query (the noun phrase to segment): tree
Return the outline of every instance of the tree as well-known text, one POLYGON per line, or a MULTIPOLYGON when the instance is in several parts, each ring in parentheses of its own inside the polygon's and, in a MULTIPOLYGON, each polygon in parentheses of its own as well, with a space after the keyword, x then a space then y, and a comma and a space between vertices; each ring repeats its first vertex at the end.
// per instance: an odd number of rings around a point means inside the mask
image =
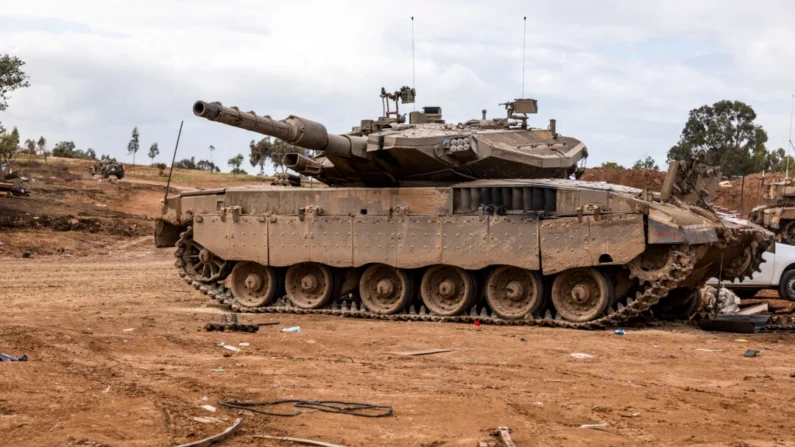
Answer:
POLYGON ((26 139, 24 145, 25 143, 25 148, 28 155, 28 159, 30 162, 31 157, 36 154, 36 143, 34 140, 30 139, 26 139))
POLYGON ((139 142, 139 132, 136 126, 132 132, 131 139, 127 146, 128 154, 133 154, 133 168, 135 164, 135 156, 138 151, 140 147, 139 142))
POLYGON ((86 151, 83 158, 93 160, 97 160, 95 151, 91 148, 90 148, 86 150, 86 151))
POLYGON ((52 151, 52 155, 57 157, 68 158, 75 158, 74 155, 76 148, 75 143, 71 141, 62 141, 57 143, 56 143, 52 151))
POLYGON ((37 145, 42 156, 44 157, 45 163, 47 162, 47 158, 50 152, 46 150, 46 146, 47 142, 45 138, 46 137, 41 136, 37 142, 37 145))
POLYGON ((148 156, 151 160, 151 164, 155 163, 154 162, 154 158, 160 153, 157 142, 154 142, 150 147, 148 154, 148 156))
POLYGON ((706 105, 690 111, 689 117, 681 134, 679 142, 669 150, 667 159, 669 163, 675 160, 689 160, 693 153, 700 150, 705 150, 707 154, 707 164, 719 165, 725 176, 745 175, 754 171, 755 165, 754 154, 760 152, 768 138, 767 134, 761 126, 754 123, 756 115, 753 109, 747 104, 737 101, 722 100, 710 106, 706 105))
POLYGON ((233 167, 232 171, 233 175, 235 175, 239 172, 241 172, 240 167, 240 166, 244 160, 244 156, 241 154, 239 154, 234 157, 229 159, 228 161, 228 165, 233 167))
POLYGON ((166 164, 161 162, 162 163, 159 163, 155 164, 155 166, 158 170, 158 175, 161 176, 165 176, 164 170, 168 167, 167 166, 166 164))
POLYGON ((184 159, 173 164, 174 169, 175 168, 184 169, 193 169, 193 170, 197 169, 196 163, 195 161, 195 157, 191 157, 190 159, 184 159))
POLYGON ((2 161, 6 163, 11 160, 15 153, 19 152, 19 132, 15 126, 10 133, 6 132, 0 133, 0 156, 2 156, 2 161))
POLYGON ((196 163, 196 167, 198 170, 202 170, 212 172, 220 172, 220 168, 217 167, 213 162, 206 160, 201 160, 196 163))
MULTIPOLYGON (((0 56, 0 111, 6 110, 10 93, 17 89, 29 87, 28 77, 22 69, 22 66, 26 64, 17 57, 13 57, 6 54, 0 56)), ((0 123, 0 134, 6 132, 0 123)))
MULTIPOLYGON (((210 163, 214 162, 213 161, 212 155, 216 148, 215 149, 214 145, 209 145, 210 157, 210 163)), ((214 164, 213 165, 214 167, 214 164)), ((211 171, 212 173, 212 170, 211 171)), ((220 173, 220 170, 219 171, 220 173)))
POLYGON ((274 147, 270 137, 265 137, 256 143, 252 139, 249 146, 250 150, 249 160, 252 167, 260 166, 260 173, 264 173, 264 165, 271 157, 274 147))
POLYGON ((631 169, 642 169, 659 170, 659 168, 655 161, 651 156, 647 156, 645 159, 641 159, 635 162, 631 169))
POLYGON ((601 166, 599 167, 603 168, 607 168, 623 170, 626 169, 626 168, 619 164, 615 162, 603 162, 601 166))
POLYGON ((291 153, 297 153, 309 157, 314 156, 314 151, 290 144, 277 138, 273 143, 270 155, 271 162, 275 168, 279 167, 283 173, 284 169, 282 162, 284 155, 291 153))

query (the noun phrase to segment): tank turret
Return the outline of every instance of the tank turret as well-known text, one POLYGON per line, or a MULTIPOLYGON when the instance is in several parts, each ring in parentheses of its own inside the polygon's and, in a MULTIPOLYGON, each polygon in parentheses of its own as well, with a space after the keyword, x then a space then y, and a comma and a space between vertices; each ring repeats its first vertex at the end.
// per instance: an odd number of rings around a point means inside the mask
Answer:
POLYGON ((277 138, 291 144, 318 152, 318 156, 310 157, 299 154, 288 154, 283 161, 286 167, 333 186, 358 186, 381 187, 408 186, 442 186, 478 179, 532 178, 566 178, 576 173, 578 161, 587 156, 586 146, 578 140, 558 134, 555 121, 551 120, 548 129, 529 128, 527 124, 528 114, 537 112, 537 100, 523 98, 506 103, 507 118, 476 119, 456 124, 446 123, 441 116, 441 107, 424 107, 422 112, 411 112, 409 123, 398 111, 397 102, 409 103, 414 101, 415 90, 405 87, 393 93, 380 92, 384 107, 384 115, 376 120, 365 119, 348 134, 329 133, 321 123, 292 115, 281 121, 216 103, 197 101, 193 106, 194 115, 277 138), (389 106, 389 101, 395 101, 394 111, 389 106))

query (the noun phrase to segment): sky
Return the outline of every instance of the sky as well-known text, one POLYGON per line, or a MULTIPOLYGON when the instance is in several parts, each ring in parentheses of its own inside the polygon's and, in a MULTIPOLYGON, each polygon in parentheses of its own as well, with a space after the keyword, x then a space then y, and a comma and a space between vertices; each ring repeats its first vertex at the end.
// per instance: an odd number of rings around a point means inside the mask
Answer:
POLYGON ((64 139, 130 163, 126 149, 133 127, 140 129, 141 147, 135 161, 144 162, 150 144, 157 142, 161 152, 156 161, 170 162, 181 120, 185 120, 177 158, 210 159, 209 144, 217 147, 212 159, 227 171, 226 161, 238 153, 248 154, 248 143, 261 135, 194 117, 190 108, 195 100, 216 101, 280 119, 292 114, 322 122, 330 132, 345 133, 361 121, 381 115, 380 87, 393 91, 412 83, 417 91, 417 106, 441 105, 447 122, 459 122, 478 117, 484 108, 491 117, 505 116, 500 103, 522 96, 523 17, 527 17, 524 96, 539 99, 539 112, 529 124, 545 128, 550 118, 556 119, 558 132, 582 140, 589 149, 588 167, 610 160, 626 166, 650 155, 664 168, 667 150, 677 142, 689 110, 724 99, 739 100, 751 105, 769 136, 768 149, 788 146, 791 104, 795 88, 795 1, 714 1, 706 0, 628 1, 407 1, 395 2, 306 0, 38 1, 0 0, 0 54, 9 53, 24 60, 31 87, 14 92, 0 120, 7 129, 17 125, 23 140, 43 135, 51 145, 64 139), (412 15, 414 19, 414 83, 412 69, 412 15))

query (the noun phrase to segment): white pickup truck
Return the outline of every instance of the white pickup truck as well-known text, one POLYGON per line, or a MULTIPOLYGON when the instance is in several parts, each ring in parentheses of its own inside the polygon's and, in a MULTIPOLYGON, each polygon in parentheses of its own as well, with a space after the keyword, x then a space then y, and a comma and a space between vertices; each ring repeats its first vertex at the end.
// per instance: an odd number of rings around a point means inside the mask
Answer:
MULTIPOLYGON (((766 262, 760 264, 761 272, 754 273, 751 279, 747 279, 741 283, 737 282, 724 282, 724 287, 728 288, 741 298, 750 298, 756 295, 762 289, 777 289, 779 296, 783 299, 795 301, 795 246, 778 243, 774 243, 763 256, 766 262)), ((718 280, 714 278, 707 282, 712 285, 717 285, 718 280)))

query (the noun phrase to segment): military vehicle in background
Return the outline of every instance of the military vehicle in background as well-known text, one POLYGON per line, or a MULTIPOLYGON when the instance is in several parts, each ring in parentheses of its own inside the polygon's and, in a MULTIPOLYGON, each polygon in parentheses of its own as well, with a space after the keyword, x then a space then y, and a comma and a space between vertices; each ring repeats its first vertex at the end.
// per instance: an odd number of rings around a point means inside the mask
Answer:
POLYGON ((114 158, 106 158, 98 161, 89 168, 89 174, 92 178, 95 175, 99 175, 103 178, 108 178, 111 176, 115 176, 119 180, 123 179, 125 172, 124 166, 114 158))
POLYGON ((401 116, 397 104, 414 102, 415 90, 405 87, 393 93, 382 91, 383 117, 362 121, 347 134, 331 134, 322 124, 294 115, 280 121, 216 103, 195 102, 193 112, 200 117, 268 135, 319 153, 313 157, 288 153, 282 161, 287 168, 325 183, 329 187, 303 188, 296 177, 280 183, 287 186, 236 187, 187 192, 166 198, 155 232, 156 246, 175 246, 179 274, 193 286, 234 309, 253 312, 302 312, 385 319, 467 321, 591 328, 615 325, 655 307, 685 316, 699 306, 698 289, 710 278, 743 279, 758 270, 763 251, 773 242, 772 234, 757 226, 722 220, 709 204, 721 172, 693 161, 671 163, 661 193, 579 180, 577 163, 588 154, 581 141, 558 133, 553 119, 545 130, 528 127, 528 115, 538 111, 535 99, 519 99, 506 103, 507 116, 489 119, 484 116, 459 124, 445 123, 439 106, 401 116))
POLYGON ((5 163, 0 164, 0 197, 5 196, 25 196, 29 195, 29 191, 23 187, 22 182, 29 180, 26 178, 20 177, 19 174, 12 169, 9 164, 5 163))
POLYGON ((791 245, 795 245, 795 180, 791 179, 784 180, 763 185, 764 189, 764 203, 752 210, 749 214, 749 220, 771 231, 778 236, 780 236, 781 242, 791 245))

